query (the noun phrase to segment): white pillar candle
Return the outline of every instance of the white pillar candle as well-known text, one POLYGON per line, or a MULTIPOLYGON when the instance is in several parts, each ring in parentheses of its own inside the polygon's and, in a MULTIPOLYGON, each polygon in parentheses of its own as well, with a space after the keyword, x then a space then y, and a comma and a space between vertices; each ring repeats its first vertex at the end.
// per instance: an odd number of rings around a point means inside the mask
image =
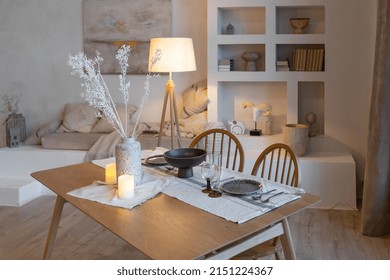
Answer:
POLYGON ((118 177, 118 191, 117 193, 119 198, 132 198, 134 195, 134 176, 126 174, 125 174, 118 177))
POLYGON ((114 163, 109 163, 111 164, 107 164, 105 168, 105 182, 108 184, 116 184, 116 164, 114 163))

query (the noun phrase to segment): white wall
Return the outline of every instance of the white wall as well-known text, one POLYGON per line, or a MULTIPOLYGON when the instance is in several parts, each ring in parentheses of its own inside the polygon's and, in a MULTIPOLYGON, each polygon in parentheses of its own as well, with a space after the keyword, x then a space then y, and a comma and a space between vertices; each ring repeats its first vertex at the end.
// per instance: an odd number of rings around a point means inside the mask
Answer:
MULTIPOLYGON (((80 94, 80 80, 70 75, 70 67, 66 65, 68 53, 74 54, 83 50, 82 17, 82 0, 65 1, 61 0, 0 0, 0 96, 23 93, 20 105, 20 111, 26 118, 28 134, 46 122, 58 116, 65 103, 82 101, 80 94)), ((193 38, 198 71, 194 72, 174 74, 174 78, 177 95, 189 85, 207 77, 206 64, 206 27, 207 23, 206 18, 207 11, 206 0, 172 0, 172 36, 180 36, 193 38)), ((152 81, 150 98, 140 118, 150 121, 159 121, 167 76, 165 75, 152 81)), ((133 75, 129 77, 132 84, 130 91, 133 98, 131 102, 139 105, 143 90, 144 75, 133 75)), ((120 100, 117 75, 105 75, 105 79, 112 94, 120 100)), ((5 133, 4 126, 0 126, 0 147, 5 146, 5 133)), ((3 113, 0 117, 0 124, 7 117, 3 113)))
POLYGON ((328 5, 326 25, 327 42, 326 49, 326 66, 327 80, 325 84, 326 90, 325 105, 326 133, 333 141, 351 152, 357 164, 358 186, 362 183, 364 176, 364 168, 367 145, 368 125, 368 119, 371 93, 376 29, 376 13, 377 1, 349 0, 336 1, 327 0, 328 5))

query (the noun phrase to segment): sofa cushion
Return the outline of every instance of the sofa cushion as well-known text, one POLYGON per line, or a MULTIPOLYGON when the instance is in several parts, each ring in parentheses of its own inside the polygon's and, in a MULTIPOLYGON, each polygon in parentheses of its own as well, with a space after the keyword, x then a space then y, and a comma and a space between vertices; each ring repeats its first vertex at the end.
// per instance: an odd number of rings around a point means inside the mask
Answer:
POLYGON ((48 149, 83 150, 89 150, 93 145, 99 138, 101 136, 106 134, 100 133, 83 133, 67 132, 65 133, 55 133, 47 135, 41 138, 42 146, 43 148, 48 149))
POLYGON ((41 138, 46 135, 53 133, 58 129, 61 124, 61 121, 59 120, 52 120, 44 125, 38 129, 27 138, 25 142, 26 145, 40 145, 41 143, 41 138))
POLYGON ((182 93, 183 103, 183 114, 184 118, 186 118, 196 114, 200 113, 206 110, 208 105, 210 101, 208 98, 207 89, 207 80, 204 80, 192 85, 182 93))
POLYGON ((90 132, 97 121, 97 109, 91 106, 87 103, 67 103, 64 108, 63 119, 61 127, 61 130, 67 132, 90 132))
MULTIPOLYGON (((96 133, 109 133, 113 131, 114 129, 113 125, 106 120, 106 118, 102 117, 103 118, 99 118, 97 122, 92 129, 91 132, 96 133)), ((118 103, 117 105, 116 103, 116 108, 121 119, 121 123, 125 121, 125 107, 124 103, 118 103)), ((138 107, 135 105, 129 104, 128 107, 128 126, 129 124, 133 114, 137 111, 138 107)), ((123 125, 125 125, 124 122, 123 125)))

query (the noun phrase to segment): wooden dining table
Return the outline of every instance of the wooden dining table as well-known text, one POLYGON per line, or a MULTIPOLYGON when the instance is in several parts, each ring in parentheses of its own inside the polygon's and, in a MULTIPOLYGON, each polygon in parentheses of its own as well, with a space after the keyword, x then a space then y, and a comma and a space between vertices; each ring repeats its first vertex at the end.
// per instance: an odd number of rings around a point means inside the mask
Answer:
POLYGON ((64 203, 68 202, 118 236, 139 250, 151 259, 162 260, 215 259, 228 259, 252 247, 276 236, 280 236, 283 251, 286 259, 295 259, 296 257, 289 229, 288 217, 320 201, 316 196, 306 193, 300 198, 262 215, 241 224, 234 223, 162 193, 140 205, 130 209, 111 206, 90 200, 69 195, 68 192, 88 185, 97 180, 104 181, 105 173, 103 168, 90 162, 35 172, 30 175, 58 195, 57 196, 44 252, 43 259, 50 259, 60 221, 64 203))

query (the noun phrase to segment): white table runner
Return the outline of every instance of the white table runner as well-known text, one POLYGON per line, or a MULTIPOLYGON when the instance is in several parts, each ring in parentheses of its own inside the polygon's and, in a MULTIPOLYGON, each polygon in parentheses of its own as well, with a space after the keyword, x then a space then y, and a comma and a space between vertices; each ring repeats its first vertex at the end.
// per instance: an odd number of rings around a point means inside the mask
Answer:
MULTIPOLYGON (((238 223, 243 223, 299 198, 305 193, 302 189, 292 187, 269 181, 253 176, 228 170, 223 170, 221 180, 231 177, 238 179, 248 179, 257 180, 261 182, 263 186, 259 193, 271 190, 277 190, 268 195, 264 195, 261 199, 265 199, 279 191, 284 193, 271 198, 268 202, 262 202, 253 198, 252 195, 244 196, 236 196, 223 193, 222 197, 214 198, 207 197, 209 196, 201 192, 205 185, 205 181, 201 176, 201 168, 198 166, 193 168, 194 177, 182 179, 177 177, 177 170, 168 169, 164 166, 143 166, 143 176, 141 185, 136 186, 135 191, 135 197, 128 199, 119 199, 116 194, 117 189, 115 185, 103 185, 95 183, 85 187, 71 191, 67 194, 74 196, 95 201, 109 205, 126 208, 130 209, 154 197, 161 192, 196 207, 230 221, 238 223)), ((109 158, 92 162, 104 168, 108 163, 115 162, 115 158, 109 158)), ((143 151, 143 158, 157 154, 161 154, 162 150, 150 151, 143 151)))
MULTIPOLYGON (((236 179, 248 179, 257 180, 261 182, 263 186, 261 192, 265 192, 274 189, 283 193, 272 198, 266 203, 253 199, 252 196, 235 196, 223 193, 221 197, 215 198, 211 198, 206 194, 202 193, 201 190, 205 184, 205 180, 201 178, 201 171, 200 167, 194 167, 194 177, 184 179, 176 178, 162 192, 170 196, 178 199, 191 205, 233 222, 239 223, 243 223, 247 221, 270 211, 296 199, 300 198, 304 191, 299 188, 295 188, 265 180, 253 176, 227 170, 223 170, 222 179, 232 177, 236 179)), ((276 193, 276 191, 262 197, 264 199, 276 193)))

